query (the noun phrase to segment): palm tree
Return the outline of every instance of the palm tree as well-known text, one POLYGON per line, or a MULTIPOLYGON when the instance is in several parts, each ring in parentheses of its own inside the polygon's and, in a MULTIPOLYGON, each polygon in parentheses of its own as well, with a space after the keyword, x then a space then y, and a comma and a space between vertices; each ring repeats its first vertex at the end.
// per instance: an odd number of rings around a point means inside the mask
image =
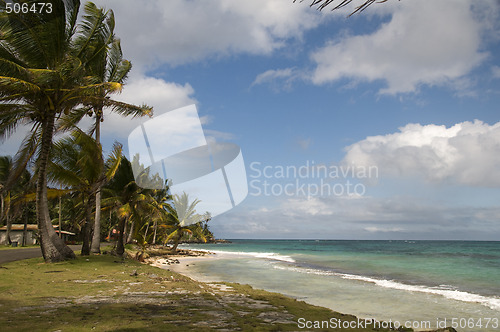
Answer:
POLYGON ((63 139, 55 144, 53 152, 53 157, 48 169, 48 176, 49 180, 71 188, 79 193, 79 198, 82 203, 85 218, 84 226, 82 227, 83 239, 81 255, 90 255, 90 244, 93 220, 92 216, 95 193, 105 184, 111 180, 115 174, 120 164, 122 148, 120 144, 115 143, 113 150, 105 164, 102 158, 102 152, 99 144, 91 137, 79 130, 75 130, 70 137, 63 139))
MULTIPOLYGON (((335 4, 336 0, 312 0, 311 7, 317 6, 318 9, 321 10, 325 8, 330 5, 336 6, 332 8, 332 10, 336 10, 344 7, 350 4, 354 0, 339 0, 339 4, 335 4)), ((372 4, 376 2, 381 3, 388 1, 386 0, 362 0, 360 5, 357 7, 355 9, 349 16, 350 16, 358 12, 360 12, 364 10, 372 4)), ((305 0, 300 0, 301 3, 305 0)), ((298 0, 294 0, 295 3, 298 0)))
MULTIPOLYGON (((15 164, 14 177, 22 170, 32 158, 36 158, 35 164, 37 173, 36 196, 37 221, 39 230, 42 253, 47 262, 54 262, 76 257, 73 251, 58 237, 50 222, 47 194, 47 168, 51 153, 53 137, 56 131, 68 129, 67 123, 76 123, 82 111, 82 106, 99 103, 125 115, 143 112, 145 108, 118 102, 104 97, 101 92, 111 93, 121 91, 122 85, 118 82, 100 82, 88 72, 85 65, 78 56, 75 42, 83 33, 76 34, 76 25, 80 4, 79 0, 50 0, 53 12, 6 14, 6 0, 0 0, 0 25, 1 29, 0 60, 0 139, 8 137, 21 125, 27 125, 31 128, 14 160, 15 164)), ((88 42, 85 47, 92 47, 92 42, 88 42)))
MULTIPOLYGON (((9 189, 8 191, 8 186, 7 182, 8 182, 12 167, 12 158, 8 156, 1 156, 0 159, 0 224, 2 224, 4 219, 5 211, 5 200, 8 195, 9 189)), ((10 239, 7 240, 10 242, 10 239)))
MULTIPOLYGON (((120 41, 114 34, 115 20, 113 11, 99 8, 94 4, 90 2, 85 5, 83 20, 80 25, 82 34, 76 41, 78 52, 77 56, 84 62, 88 72, 95 78, 97 83, 114 82, 122 84, 124 83, 132 67, 131 63, 123 58, 120 41)), ((95 132, 95 139, 100 145, 101 127, 101 123, 104 119, 103 114, 104 104, 103 102, 110 93, 110 91, 102 88, 97 92, 101 98, 96 100, 81 111, 80 118, 85 115, 94 116, 94 126, 91 130, 95 132)), ((91 251, 93 253, 100 253, 101 205, 101 187, 99 187, 95 196, 96 212, 95 217, 91 251)), ((132 109, 132 112, 126 115, 138 116, 151 115, 151 108, 143 106, 141 109, 132 109)), ((74 119, 70 122, 75 122, 74 119)))
POLYGON ((206 242, 206 238, 203 234, 201 227, 193 227, 202 221, 203 216, 196 213, 195 207, 200 201, 196 199, 193 202, 189 203, 188 194, 184 193, 182 196, 176 195, 172 196, 173 201, 173 205, 166 205, 169 213, 168 219, 169 225, 165 226, 165 228, 169 228, 174 230, 165 238, 164 244, 172 240, 174 241, 172 249, 173 254, 177 252, 177 248, 180 241, 184 235, 189 234, 194 235, 206 242))
POLYGON ((169 192, 168 185, 165 189, 156 189, 152 191, 151 195, 153 199, 152 203, 155 207, 153 215, 152 213, 153 225, 153 237, 151 243, 156 245, 156 241, 158 232, 158 227, 159 223, 160 223, 168 218, 168 210, 169 202, 172 198, 169 192))
POLYGON ((143 193, 143 189, 136 184, 134 176, 130 162, 125 158, 123 158, 114 178, 103 188, 104 193, 103 206, 110 209, 114 210, 117 214, 119 220, 118 227, 118 238, 116 248, 116 254, 120 256, 124 255, 124 241, 125 225, 130 221, 139 217, 141 206, 146 199, 146 195, 143 193))
POLYGON ((11 203, 10 201, 11 208, 10 217, 8 220, 10 227, 12 224, 12 219, 15 218, 18 222, 22 219, 24 226, 22 241, 21 245, 26 246, 27 226, 29 219, 30 212, 33 210, 33 199, 28 198, 32 196, 35 189, 31 173, 25 168, 20 175, 11 186, 11 203))

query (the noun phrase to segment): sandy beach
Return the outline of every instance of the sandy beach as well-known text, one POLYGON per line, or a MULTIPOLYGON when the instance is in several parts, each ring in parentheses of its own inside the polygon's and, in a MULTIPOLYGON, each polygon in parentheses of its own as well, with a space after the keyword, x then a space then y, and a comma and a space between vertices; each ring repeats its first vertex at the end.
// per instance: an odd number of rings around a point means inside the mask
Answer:
POLYGON ((168 258, 164 257, 153 257, 149 259, 148 263, 153 266, 178 273, 200 282, 210 282, 221 281, 213 277, 203 276, 194 272, 189 268, 201 261, 223 259, 225 254, 219 254, 207 252, 199 252, 202 254, 198 256, 174 255, 169 255, 168 258))

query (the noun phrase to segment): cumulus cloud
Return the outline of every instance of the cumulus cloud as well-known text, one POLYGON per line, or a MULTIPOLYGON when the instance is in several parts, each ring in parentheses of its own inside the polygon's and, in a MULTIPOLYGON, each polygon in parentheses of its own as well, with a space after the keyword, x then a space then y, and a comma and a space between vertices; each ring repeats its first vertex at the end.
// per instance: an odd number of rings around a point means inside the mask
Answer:
POLYGON ((481 35, 484 29, 488 29, 491 23, 476 14, 480 11, 484 13, 484 8, 477 10, 473 7, 488 7, 490 12, 497 12, 498 5, 489 1, 478 3, 450 1, 427 1, 405 1, 373 7, 375 13, 390 12, 390 20, 382 25, 373 33, 358 35, 346 35, 330 42, 310 55, 316 67, 311 75, 312 82, 318 85, 346 78, 356 82, 363 81, 373 82, 379 80, 385 82, 386 86, 379 93, 388 94, 415 92, 422 85, 434 86, 439 85, 448 85, 458 90, 468 85, 464 77, 474 68, 483 62, 488 56, 481 48, 481 35))
POLYGON ((343 163, 368 167, 373 166, 378 167, 381 176, 421 176, 430 182, 438 183, 445 182, 474 186, 496 187, 500 186, 500 133, 500 122, 492 125, 476 120, 472 122, 465 122, 459 123, 449 128, 432 124, 428 125, 414 124, 409 124, 399 129, 399 132, 387 135, 371 136, 346 148, 346 154, 343 163))
MULTIPOLYGON (((125 102, 139 105, 143 103, 153 107, 155 116, 163 113, 177 108, 196 103, 196 99, 193 97, 194 89, 187 83, 183 85, 166 81, 161 79, 143 76, 137 76, 131 78, 129 83, 124 88, 122 94, 113 96, 116 99, 125 102)), ((106 112, 103 124, 103 134, 107 137, 122 140, 127 137, 130 132, 141 123, 147 120, 146 118, 139 118, 133 119, 129 117, 124 117, 110 112, 106 112)))
POLYGON ((304 30, 315 27, 319 24, 318 13, 304 4, 293 4, 286 0, 269 1, 265 0, 239 1, 228 0, 194 1, 172 0, 167 1, 159 0, 124 4, 122 0, 101 0, 96 3, 113 9, 117 17, 117 35, 122 38, 125 54, 138 65, 142 66, 161 63, 180 64, 199 60, 209 56, 222 56, 235 53, 268 54, 282 47, 285 41, 291 38, 300 38, 304 30))
POLYGON ((292 86, 293 82, 304 77, 303 73, 295 68, 286 68, 284 69, 271 69, 257 75, 257 76, 250 86, 253 86, 263 84, 268 84, 272 89, 276 91, 285 90, 290 90, 292 86))

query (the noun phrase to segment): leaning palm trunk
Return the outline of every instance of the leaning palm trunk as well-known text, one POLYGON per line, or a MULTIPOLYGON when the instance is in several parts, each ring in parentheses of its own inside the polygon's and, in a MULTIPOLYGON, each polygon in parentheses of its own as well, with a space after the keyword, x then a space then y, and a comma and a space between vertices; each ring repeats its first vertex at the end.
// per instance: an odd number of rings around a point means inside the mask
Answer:
POLYGON ((75 254, 63 241, 56 233, 52 224, 49 214, 47 190, 47 168, 52 142, 54 127, 55 114, 53 113, 43 124, 40 153, 38 159, 38 175, 36 191, 36 202, 37 220, 39 232, 39 237, 42 254, 46 262, 56 262, 68 259, 75 258, 75 254))
POLYGON ((177 248, 181 239, 182 235, 178 236, 175 239, 173 246, 171 250, 172 253, 177 253, 177 248))

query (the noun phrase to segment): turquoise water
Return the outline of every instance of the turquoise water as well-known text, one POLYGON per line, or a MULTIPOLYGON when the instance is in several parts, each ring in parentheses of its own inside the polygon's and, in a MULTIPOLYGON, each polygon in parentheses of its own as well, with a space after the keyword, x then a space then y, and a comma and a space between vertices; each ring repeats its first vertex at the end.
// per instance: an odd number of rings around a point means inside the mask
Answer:
POLYGON ((500 242, 444 241, 371 241, 287 240, 234 240, 228 244, 186 245, 185 247, 225 253, 225 259, 201 261, 191 268, 193 273, 212 279, 245 283, 261 288, 282 293, 339 311, 354 314, 364 318, 389 319, 416 324, 420 322, 431 322, 433 329, 439 320, 446 319, 449 326, 453 320, 460 331, 499 331, 495 323, 500 317, 500 242), (484 327, 486 321, 490 322, 488 328, 484 327))

